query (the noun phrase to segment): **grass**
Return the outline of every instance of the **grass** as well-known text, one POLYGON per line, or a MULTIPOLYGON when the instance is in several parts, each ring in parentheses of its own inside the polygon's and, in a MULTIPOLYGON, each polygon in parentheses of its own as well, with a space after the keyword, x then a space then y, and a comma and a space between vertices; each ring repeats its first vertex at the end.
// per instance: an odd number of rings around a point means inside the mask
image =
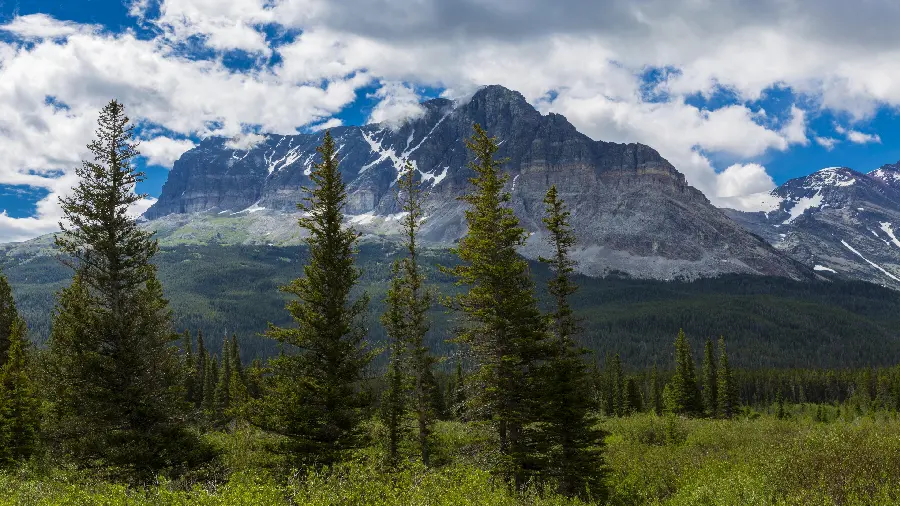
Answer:
MULTIPOLYGON (((602 422, 609 433, 606 454, 610 505, 887 505, 900 503, 900 423, 895 414, 860 417, 846 416, 829 423, 812 422, 812 409, 795 407, 792 419, 780 420, 770 416, 755 416, 733 421, 691 420, 641 415, 602 422)), ((248 428, 208 435, 223 452, 223 465, 231 471, 219 479, 189 484, 162 481, 140 490, 96 480, 82 473, 57 469, 40 471, 35 464, 0 476, 0 505, 236 505, 240 504, 293 505, 573 505, 581 503, 552 495, 513 494, 492 479, 482 462, 490 437, 482 428, 444 421, 437 429, 443 466, 429 471, 412 463, 395 473, 383 472, 377 446, 365 450, 353 461, 327 471, 306 474, 281 471, 277 460, 265 452, 262 435, 248 428)))

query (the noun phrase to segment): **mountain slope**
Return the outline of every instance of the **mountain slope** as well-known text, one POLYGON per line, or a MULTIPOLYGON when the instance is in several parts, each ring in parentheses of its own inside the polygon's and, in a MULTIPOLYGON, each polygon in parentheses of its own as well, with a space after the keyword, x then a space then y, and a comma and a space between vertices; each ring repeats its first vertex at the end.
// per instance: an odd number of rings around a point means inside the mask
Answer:
MULTIPOLYGON (((333 129, 349 194, 348 219, 366 233, 389 236, 396 231, 397 206, 392 187, 405 160, 411 160, 431 192, 423 236, 432 245, 447 245, 459 239, 465 233, 464 206, 457 198, 468 190, 469 154, 464 145, 476 121, 501 141, 498 155, 509 159, 505 166, 512 206, 532 236, 521 252, 533 259, 544 251, 541 221, 544 192, 554 183, 573 211, 573 225, 580 239, 580 249, 575 253, 581 272, 600 276, 616 270, 640 277, 662 279, 701 277, 732 273, 775 275, 799 279, 810 279, 812 272, 774 250, 769 244, 744 230, 716 208, 656 151, 641 144, 620 144, 595 141, 580 133, 562 115, 541 115, 517 93, 499 86, 488 86, 461 105, 440 98, 423 104, 424 115, 394 128, 381 124, 333 129)), ((168 244, 211 241, 224 243, 293 244, 298 239, 291 215, 301 199, 322 133, 290 136, 266 136, 253 146, 239 146, 231 139, 209 138, 177 160, 157 203, 145 215, 168 244)))
POLYGON ((755 233, 767 239, 778 249, 821 273, 868 281, 900 290, 900 174, 896 165, 883 167, 866 175, 845 167, 827 168, 805 177, 793 179, 769 193, 757 196, 765 211, 748 213, 731 210, 725 211, 734 219, 755 233))

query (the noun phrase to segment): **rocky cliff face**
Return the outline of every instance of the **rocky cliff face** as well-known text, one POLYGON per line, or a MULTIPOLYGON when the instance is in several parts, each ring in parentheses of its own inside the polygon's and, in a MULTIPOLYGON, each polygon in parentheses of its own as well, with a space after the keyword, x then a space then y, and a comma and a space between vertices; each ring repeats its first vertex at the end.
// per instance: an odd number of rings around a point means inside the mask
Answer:
POLYGON ((841 276, 869 281, 900 290, 900 172, 897 164, 885 166, 866 175, 845 167, 834 167, 821 170, 809 176, 791 180, 768 194, 761 195, 760 199, 768 203, 768 210, 756 213, 744 213, 728 210, 728 214, 747 228, 770 241, 775 247, 822 274, 841 276))
MULTIPOLYGON (((348 220, 363 231, 389 236, 396 228, 397 206, 392 189, 405 160, 411 160, 431 194, 423 235, 432 244, 450 244, 465 234, 464 205, 456 199, 468 190, 469 154, 463 141, 472 135, 472 124, 477 122, 500 141, 499 157, 509 159, 504 165, 514 209, 532 235, 522 252, 532 258, 546 249, 542 229, 543 196, 550 185, 556 185, 571 209, 580 244, 577 253, 581 271, 595 276, 619 270, 639 277, 666 279, 696 277, 738 272, 805 278, 811 273, 732 221, 689 184, 679 172, 652 148, 639 144, 618 144, 590 140, 560 115, 541 115, 517 93, 497 85, 481 89, 469 102, 460 105, 441 98, 424 103, 424 116, 394 128, 380 124, 332 129, 349 193, 348 220)), ((277 215, 294 212, 308 178, 322 134, 266 137, 255 146, 239 148, 227 139, 207 139, 176 162, 158 201, 145 215, 164 238, 185 237, 184 231, 212 240, 233 237, 242 242, 296 241, 294 221, 277 215), (226 234, 211 235, 216 228, 231 230, 226 234)))

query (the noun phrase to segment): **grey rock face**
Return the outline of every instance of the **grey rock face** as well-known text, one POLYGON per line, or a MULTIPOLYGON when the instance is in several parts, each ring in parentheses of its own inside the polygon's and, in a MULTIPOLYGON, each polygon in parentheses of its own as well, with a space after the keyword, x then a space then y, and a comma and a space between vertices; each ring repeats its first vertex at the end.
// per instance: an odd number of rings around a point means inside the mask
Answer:
MULTIPOLYGON (((811 271, 774 250, 767 242, 749 233, 716 208, 655 150, 640 144, 620 144, 595 141, 578 132, 562 115, 541 115, 518 93, 495 85, 480 90, 465 105, 438 98, 424 103, 425 115, 394 128, 381 124, 332 129, 339 149, 340 169, 349 188, 348 219, 365 232, 374 222, 378 233, 384 233, 383 223, 398 212, 393 186, 406 159, 411 160, 430 193, 423 238, 434 244, 449 244, 465 234, 464 206, 457 198, 469 190, 469 154, 464 141, 471 136, 473 123, 479 123, 500 142, 499 157, 504 158, 512 206, 532 236, 521 252, 533 258, 546 249, 541 221, 544 193, 554 183, 573 211, 573 223, 580 240, 580 270, 593 276, 619 270, 636 276, 666 279, 741 273, 787 276, 797 279, 812 276, 811 271)), ((301 200, 322 133, 290 136, 269 136, 249 150, 230 149, 226 139, 208 139, 177 161, 157 203, 144 215, 149 218, 195 213, 262 216, 271 212, 292 213, 301 200)))
POLYGON ((865 280, 900 290, 900 183, 900 173, 896 165, 883 167, 866 175, 845 167, 823 169, 809 176, 791 180, 771 192, 772 208, 769 212, 746 213, 730 210, 726 211, 731 217, 755 233, 767 239, 778 249, 824 275, 833 275, 865 280))

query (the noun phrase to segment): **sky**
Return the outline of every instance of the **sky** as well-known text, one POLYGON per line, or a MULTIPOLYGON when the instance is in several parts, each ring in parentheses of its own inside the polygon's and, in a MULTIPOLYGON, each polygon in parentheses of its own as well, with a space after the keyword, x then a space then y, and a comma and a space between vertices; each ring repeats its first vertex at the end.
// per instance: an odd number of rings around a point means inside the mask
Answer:
POLYGON ((149 195, 134 212, 147 208, 158 194, 175 159, 205 137, 301 133, 337 125, 402 120, 417 114, 420 101, 438 96, 462 100, 486 84, 500 84, 517 91, 542 112, 563 114, 582 132, 597 140, 644 143, 658 150, 716 205, 752 209, 746 197, 827 166, 846 166, 865 172, 900 159, 900 30, 900 1, 877 0, 379 0, 0 0, 0 242, 25 240, 57 229, 61 214, 57 200, 70 192, 94 130, 99 109, 113 97, 124 103, 141 139, 139 167, 148 175, 137 191, 149 195))

